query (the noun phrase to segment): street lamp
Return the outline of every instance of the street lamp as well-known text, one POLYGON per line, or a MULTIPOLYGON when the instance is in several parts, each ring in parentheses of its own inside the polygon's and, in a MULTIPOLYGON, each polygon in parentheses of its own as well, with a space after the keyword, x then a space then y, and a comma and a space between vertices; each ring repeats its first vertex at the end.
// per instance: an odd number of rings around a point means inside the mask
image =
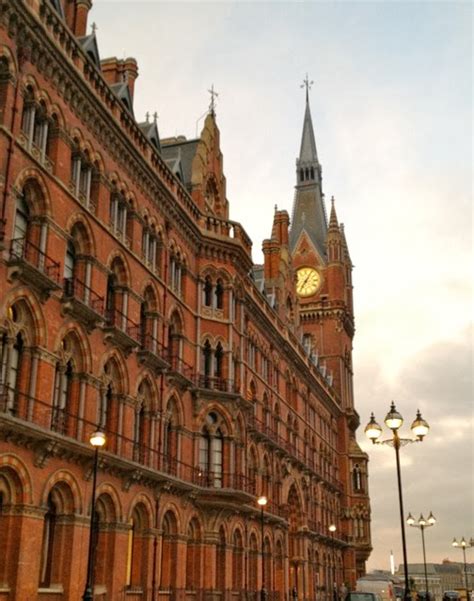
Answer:
POLYGON ((456 538, 453 539, 452 546, 456 548, 462 548, 463 552, 464 572, 465 581, 466 597, 467 601, 469 598, 468 576, 467 573, 466 550, 466 547, 474 547, 474 540, 472 536, 468 543, 463 536, 459 543, 457 542, 456 538))
MULTIPOLYGON (((332 557, 333 569, 330 575, 332 585, 331 586, 331 591, 332 593, 331 596, 333 600, 335 597, 335 591, 337 590, 336 573, 336 560, 334 554, 334 548, 332 551, 332 557)), ((329 525, 328 529, 331 534, 331 539, 334 540, 334 534, 337 529, 336 525, 333 523, 329 525)))
POLYGON ((404 597, 406 601, 410 599, 408 570, 405 531, 402 489, 400 464, 399 451, 400 447, 413 442, 421 442, 429 430, 429 424, 423 419, 419 410, 417 410, 416 417, 411 426, 411 430, 415 438, 400 438, 398 432, 399 428, 403 425, 403 418, 397 410, 393 401, 387 414, 384 421, 386 426, 392 431, 392 438, 385 440, 379 440, 382 433, 382 428, 375 420, 374 414, 371 412, 371 418, 365 429, 366 434, 373 444, 387 444, 394 447, 396 456, 398 490, 402 538, 402 546, 404 566, 405 566, 404 573, 405 586, 404 597))
POLYGON ((268 501, 267 497, 262 496, 258 498, 257 502, 261 509, 261 558, 262 564, 261 568, 262 572, 261 598, 261 601, 266 601, 265 578, 265 571, 264 548, 264 507, 267 505, 268 501))
POLYGON ((105 445, 106 441, 106 437, 104 433, 100 431, 96 431, 90 436, 89 443, 93 446, 95 451, 94 455, 93 476, 92 497, 90 523, 90 531, 88 551, 87 578, 85 589, 82 597, 83 601, 93 601, 94 577, 95 541, 93 536, 95 523, 95 504, 96 488, 98 465, 98 459, 99 449, 105 445))
POLYGON ((422 540, 423 556, 424 568, 425 582, 426 600, 428 601, 429 596, 428 593, 428 582, 427 569, 426 556, 425 543, 424 532, 425 528, 435 525, 436 520, 431 511, 427 519, 424 518, 422 513, 420 516, 417 523, 410 512, 406 521, 409 526, 419 528, 421 531, 422 540))

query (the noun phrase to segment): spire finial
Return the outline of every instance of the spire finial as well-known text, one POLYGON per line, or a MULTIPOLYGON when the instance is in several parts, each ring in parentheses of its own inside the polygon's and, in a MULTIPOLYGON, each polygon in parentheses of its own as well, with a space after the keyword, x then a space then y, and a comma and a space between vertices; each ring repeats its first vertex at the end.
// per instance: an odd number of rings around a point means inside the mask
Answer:
POLYGON ((145 116, 146 118, 146 123, 150 123, 149 122, 150 113, 147 111, 145 116))
POLYGON ((207 91, 210 93, 211 97, 209 108, 210 113, 213 115, 215 114, 216 98, 217 98, 219 94, 214 90, 214 85, 212 84, 210 89, 207 91))
POLYGON ((92 34, 95 35, 96 32, 98 28, 97 24, 94 21, 91 25, 92 34))
POLYGON ((306 76, 303 82, 300 86, 301 88, 305 87, 306 89, 306 102, 310 101, 309 100, 309 91, 314 83, 314 81, 309 81, 308 74, 307 72, 306 75, 306 76))
POLYGON ((158 115, 159 114, 155 111, 153 115, 153 119, 155 126, 157 123, 158 115))

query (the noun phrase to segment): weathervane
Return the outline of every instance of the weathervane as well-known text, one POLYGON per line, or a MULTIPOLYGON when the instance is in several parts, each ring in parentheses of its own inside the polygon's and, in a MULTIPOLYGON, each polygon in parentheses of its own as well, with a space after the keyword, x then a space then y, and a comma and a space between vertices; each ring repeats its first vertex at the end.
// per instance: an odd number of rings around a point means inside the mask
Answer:
POLYGON ((210 112, 213 116, 215 113, 215 109, 216 103, 215 99, 220 95, 216 92, 215 92, 213 84, 212 83, 211 89, 208 90, 211 96, 211 101, 209 107, 210 112))
POLYGON ((303 82, 300 86, 300 88, 306 88, 306 101, 308 102, 309 95, 309 91, 314 83, 314 81, 309 81, 308 75, 306 72, 306 77, 303 81, 303 82))

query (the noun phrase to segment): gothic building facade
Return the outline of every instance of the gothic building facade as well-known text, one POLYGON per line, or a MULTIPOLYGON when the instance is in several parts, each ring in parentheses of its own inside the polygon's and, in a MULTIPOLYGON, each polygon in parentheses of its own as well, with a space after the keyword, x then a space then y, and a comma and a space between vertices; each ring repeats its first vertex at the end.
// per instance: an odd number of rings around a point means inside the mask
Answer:
POLYGON ((251 242, 242 226, 230 219, 215 110, 210 110, 199 139, 161 139, 155 121, 136 122, 133 105, 138 66, 134 58, 100 60, 95 31, 87 35, 87 19, 92 0, 0 0, 0 601, 79 601, 85 586, 89 539, 95 548, 95 600, 251 600, 263 586, 272 599, 328 600, 343 581, 352 586, 363 571, 371 548, 366 456, 354 439, 359 422, 353 399, 351 354, 354 329, 350 255, 333 203, 328 222, 308 98, 298 160, 292 223, 286 211, 275 211, 271 237, 263 242, 264 266, 252 264, 251 242), (99 428, 108 438, 98 462, 95 527, 90 529, 93 453, 88 438, 99 428), (261 513, 256 499, 263 494, 269 501, 261 513))

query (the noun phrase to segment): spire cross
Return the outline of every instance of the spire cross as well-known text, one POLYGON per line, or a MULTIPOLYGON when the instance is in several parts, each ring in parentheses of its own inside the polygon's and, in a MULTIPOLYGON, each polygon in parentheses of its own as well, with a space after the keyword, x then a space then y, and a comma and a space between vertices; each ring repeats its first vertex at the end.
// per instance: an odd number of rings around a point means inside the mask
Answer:
POLYGON ((147 110, 145 117, 146 117, 146 121, 148 124, 149 120, 150 115, 148 111, 147 110))
POLYGON ((314 83, 314 81, 309 81, 308 75, 306 72, 306 77, 303 81, 303 82, 300 86, 300 88, 306 87, 306 100, 308 103, 309 95, 309 91, 314 83))
POLYGON ((156 111, 153 113, 153 117, 154 123, 156 125, 158 117, 158 113, 156 111))
POLYGON ((214 114, 215 110, 216 102, 216 98, 217 98, 219 94, 214 90, 214 86, 212 83, 211 89, 208 90, 211 96, 211 101, 209 107, 211 114, 214 114))

